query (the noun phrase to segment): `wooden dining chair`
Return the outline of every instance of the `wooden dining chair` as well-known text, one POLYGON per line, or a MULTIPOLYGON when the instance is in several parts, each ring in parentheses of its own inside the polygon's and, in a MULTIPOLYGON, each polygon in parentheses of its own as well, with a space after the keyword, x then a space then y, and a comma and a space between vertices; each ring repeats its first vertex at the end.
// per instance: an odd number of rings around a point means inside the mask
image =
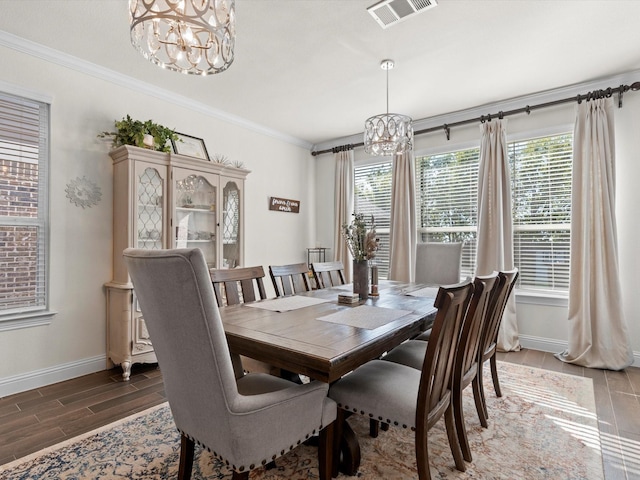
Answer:
POLYGON ((263 280, 265 274, 262 266, 257 266, 253 267, 249 267, 230 269, 209 269, 210 275, 219 308, 226 305, 233 305, 252 302, 261 299, 266 299, 266 295, 263 280), (258 296, 256 296, 256 289, 257 288, 258 296))
POLYGON ((320 479, 330 480, 332 473, 333 423, 336 416, 336 403, 327 397, 328 384, 315 381, 300 386, 283 379, 263 374, 250 374, 235 378, 228 344, 203 253, 198 249, 158 250, 126 249, 124 257, 145 318, 163 376, 165 390, 175 424, 181 436, 178 479, 190 479, 194 456, 195 442, 232 469, 232 480, 248 480, 250 471, 268 464, 319 432, 318 462, 320 479))
MULTIPOLYGON (((210 269, 209 271, 218 307, 237 305, 243 303, 248 303, 267 298, 264 287, 263 279, 265 275, 263 266, 229 269, 210 269)), ((240 356, 241 364, 234 364, 237 376, 245 372, 258 372, 267 373, 278 376, 282 376, 281 370, 274 366, 245 356, 240 356)))
MULTIPOLYGON (((456 433, 453 407, 451 385, 457 345, 464 317, 475 286, 468 280, 452 286, 440 287, 434 305, 438 310, 434 321, 432 334, 421 370, 389 361, 373 360, 356 369, 333 384, 328 395, 339 404, 335 435, 341 436, 344 421, 348 415, 355 413, 384 422, 390 425, 415 430, 415 448, 419 480, 430 479, 427 432, 440 418, 444 417, 449 443, 457 469, 463 472, 466 468, 456 433)), ((334 459, 338 458, 339 442, 334 435, 334 459)))
POLYGON ((312 270, 316 284, 318 289, 328 288, 345 284, 344 267, 343 263, 339 261, 335 261, 333 262, 318 262, 312 263, 312 270))
POLYGON ((276 266, 269 266, 269 271, 277 297, 291 295, 300 292, 310 291, 311 289, 308 275, 310 270, 306 263, 293 264, 276 266))
POLYGON ((484 428, 488 427, 488 409, 487 409, 483 383, 483 367, 485 362, 489 359, 493 385, 497 397, 502 396, 498 378, 496 352, 497 352, 497 339, 500 326, 507 303, 512 293, 519 274, 518 269, 516 268, 512 270, 498 272, 499 282, 498 289, 489 308, 488 317, 483 329, 481 336, 478 354, 478 377, 477 387, 474 383, 474 388, 478 389, 478 396, 482 402, 482 409, 484 416, 480 418, 481 423, 484 428))
MULTIPOLYGON (((490 313, 491 300, 498 289, 498 271, 486 276, 477 276, 474 280, 474 292, 465 316, 462 329, 456 349, 456 356, 451 385, 455 422, 459 443, 465 460, 471 462, 472 456, 467 436, 463 408, 463 390, 473 383, 474 400, 478 416, 482 420, 484 404, 476 385, 478 381, 477 376, 479 370, 478 363, 478 354, 482 332, 490 313)), ((394 348, 383 360, 399 363, 420 370, 423 364, 428 346, 428 342, 417 340, 410 340, 394 348)))
MULTIPOLYGON (((236 305, 242 303, 247 303, 267 299, 263 279, 265 274, 262 266, 229 269, 210 269, 210 275, 219 308, 225 305, 236 305)), ((240 356, 241 365, 236 364, 234 369, 246 372, 262 372, 278 376, 299 384, 303 382, 298 374, 246 356, 240 356)))
POLYGON ((461 263, 463 243, 443 242, 425 242, 416 244, 415 282, 430 285, 446 285, 458 283, 461 279, 461 263))

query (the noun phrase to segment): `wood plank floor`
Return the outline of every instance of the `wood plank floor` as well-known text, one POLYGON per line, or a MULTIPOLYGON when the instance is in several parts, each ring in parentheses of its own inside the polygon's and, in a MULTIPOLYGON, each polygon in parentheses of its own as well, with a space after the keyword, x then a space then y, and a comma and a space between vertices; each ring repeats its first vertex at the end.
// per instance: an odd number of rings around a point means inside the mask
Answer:
MULTIPOLYGON (((16 459, 161 403, 166 400, 161 372, 154 365, 136 365, 133 369, 130 382, 122 382, 120 369, 100 372, 0 399, 0 465, 16 459)), ((640 368, 629 368, 621 372, 616 372, 588 369, 563 363, 555 359, 552 354, 526 349, 522 351, 498 354, 500 360, 576 375, 593 378, 595 397, 603 452, 603 460, 606 480, 640 480, 640 368)), ((488 394, 494 393, 489 387, 488 394)))

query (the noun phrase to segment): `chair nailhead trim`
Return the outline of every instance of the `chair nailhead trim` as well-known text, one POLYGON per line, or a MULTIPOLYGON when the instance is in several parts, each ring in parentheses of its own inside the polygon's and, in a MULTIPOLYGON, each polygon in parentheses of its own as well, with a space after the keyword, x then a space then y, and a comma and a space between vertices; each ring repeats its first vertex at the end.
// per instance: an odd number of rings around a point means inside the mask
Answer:
MULTIPOLYGON (((253 470, 257 466, 253 463, 248 467, 242 465, 240 466, 232 465, 229 460, 224 458, 214 450, 213 451, 207 446, 197 440, 192 436, 187 434, 178 428, 175 428, 178 432, 186 437, 212 454, 216 458, 223 462, 227 466, 233 470, 239 472, 243 472, 246 470, 253 470)), ((271 460, 272 461, 276 460, 280 456, 284 455, 287 451, 283 449, 278 456, 278 453, 272 455, 271 460)), ((301 444, 304 440, 298 439, 296 445, 290 445, 288 450, 293 450, 296 446, 301 444)), ((321 431, 324 427, 321 425, 318 429, 314 429, 312 434, 321 431)), ((269 463, 265 458, 261 462, 261 467, 269 463)), ((307 439, 311 436, 306 433, 305 438, 307 439)))

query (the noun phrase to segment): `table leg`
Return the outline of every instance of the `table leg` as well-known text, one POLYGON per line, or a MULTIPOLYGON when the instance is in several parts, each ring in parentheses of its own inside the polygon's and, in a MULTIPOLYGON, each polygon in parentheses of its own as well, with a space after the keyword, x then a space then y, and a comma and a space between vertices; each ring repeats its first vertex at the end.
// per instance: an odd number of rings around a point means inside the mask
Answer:
POLYGON ((360 453, 360 449, 357 437, 347 420, 351 413, 338 408, 338 412, 334 434, 337 436, 334 445, 334 460, 333 477, 337 477, 339 471, 350 476, 354 476, 357 474, 361 459, 360 453))

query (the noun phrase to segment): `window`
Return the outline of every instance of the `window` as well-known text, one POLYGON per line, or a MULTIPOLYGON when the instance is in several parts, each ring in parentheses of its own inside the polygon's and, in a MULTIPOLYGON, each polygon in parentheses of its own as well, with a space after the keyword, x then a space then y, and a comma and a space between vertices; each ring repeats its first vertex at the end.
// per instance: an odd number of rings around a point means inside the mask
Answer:
MULTIPOLYGON (((512 209, 514 232, 514 261, 520 272, 518 287, 524 289, 562 291, 567 291, 569 283, 569 266, 571 195, 572 133, 562 134, 508 143, 508 149, 512 186, 512 209)), ((473 275, 475 268, 477 221, 477 188, 479 149, 475 148, 441 154, 425 156, 416 159, 416 166, 419 221, 419 241, 465 241, 462 265, 462 275, 473 275)))
POLYGON ((461 266, 461 275, 473 277, 475 270, 477 220, 477 188, 479 153, 479 148, 470 149, 416 158, 416 186, 418 218, 418 241, 427 242, 464 242, 461 266))
POLYGON ((355 167, 354 172, 355 183, 354 196, 355 212, 367 215, 373 215, 376 226, 376 233, 380 240, 379 249, 376 255, 376 260, 379 270, 379 278, 384 279, 388 278, 389 258, 390 218, 391 206, 392 166, 391 161, 385 163, 355 167))
POLYGON ((572 134, 564 134, 555 136, 510 143, 508 147, 512 185, 512 201, 514 233, 514 256, 515 264, 519 269, 519 288, 568 291, 569 285, 569 264, 571 205, 572 134))
POLYGON ((0 307, 0 323, 5 329, 14 320, 42 316, 48 305, 47 278, 47 243, 48 225, 47 184, 49 109, 47 104, 7 94, 0 93, 0 307))

